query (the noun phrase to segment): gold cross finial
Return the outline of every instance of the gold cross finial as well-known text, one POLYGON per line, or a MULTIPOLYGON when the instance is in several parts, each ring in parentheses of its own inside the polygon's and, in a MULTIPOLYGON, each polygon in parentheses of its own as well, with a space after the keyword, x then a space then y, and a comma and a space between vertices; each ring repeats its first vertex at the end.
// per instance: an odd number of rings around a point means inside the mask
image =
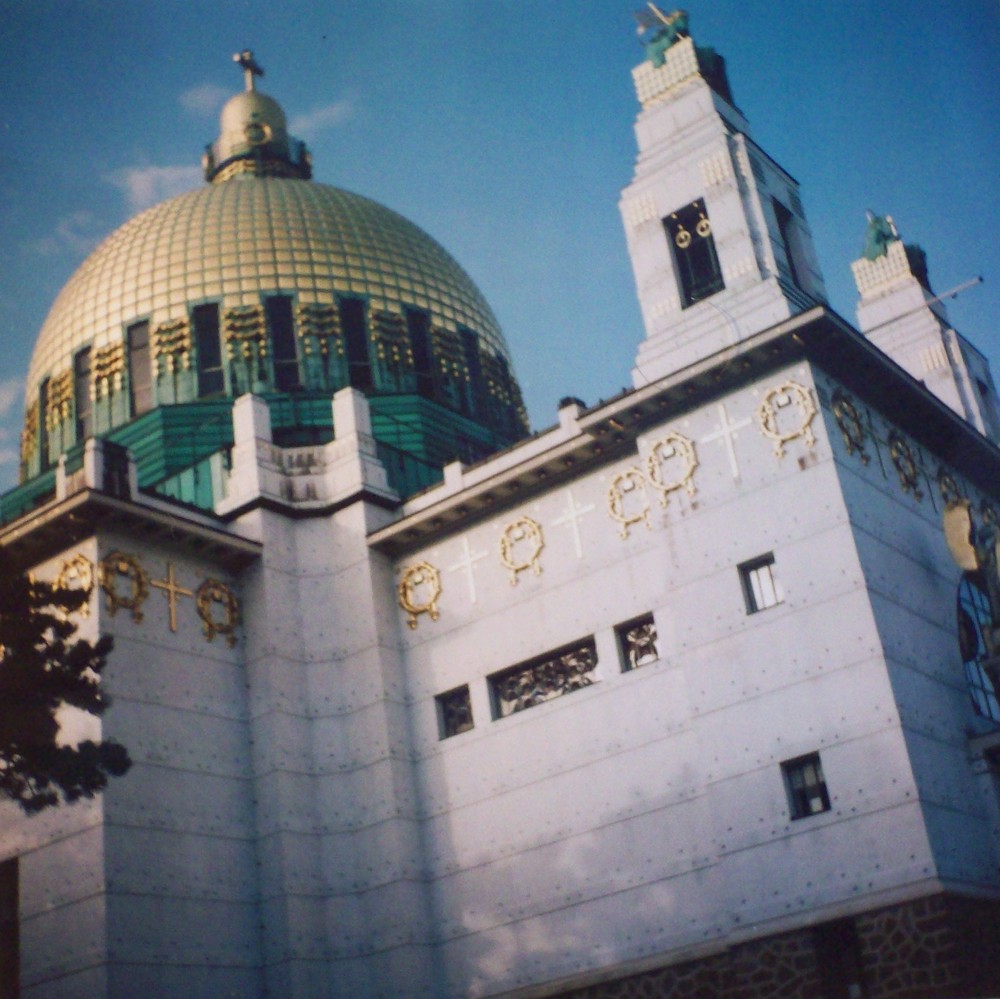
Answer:
POLYGON ((255 88, 254 76, 264 76, 264 70, 255 60, 252 50, 246 49, 233 55, 233 61, 239 64, 244 69, 245 83, 245 89, 252 92, 255 88))

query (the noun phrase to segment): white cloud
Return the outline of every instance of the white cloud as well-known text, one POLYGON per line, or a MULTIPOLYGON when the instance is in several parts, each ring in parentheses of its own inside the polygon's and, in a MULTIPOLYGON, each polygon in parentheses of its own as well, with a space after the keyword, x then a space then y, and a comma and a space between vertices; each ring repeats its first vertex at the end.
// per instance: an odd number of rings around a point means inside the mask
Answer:
POLYGON ((207 117, 218 113, 222 105, 232 92, 221 86, 211 83, 205 83, 190 89, 182 93, 179 98, 181 105, 188 111, 194 114, 207 117))
POLYGON ((185 192, 199 185, 203 178, 201 168, 194 166, 181 166, 167 165, 124 168, 106 176, 106 180, 123 191, 126 195, 130 211, 136 212, 153 205, 171 196, 185 192))
POLYGON ((296 136, 309 136, 323 130, 337 126, 348 120, 354 114, 354 108, 351 100, 346 98, 326 105, 316 107, 309 111, 294 117, 289 124, 289 131, 296 136))
POLYGON ((10 378, 0 382, 0 419, 4 418, 13 410, 14 406, 21 394, 22 382, 17 379, 10 378))
POLYGON ((68 251, 76 255, 85 255, 96 245, 103 233, 103 227, 98 219, 92 212, 85 210, 78 210, 60 218, 56 224, 55 231, 49 235, 35 241, 32 245, 33 250, 40 255, 51 256, 68 251))

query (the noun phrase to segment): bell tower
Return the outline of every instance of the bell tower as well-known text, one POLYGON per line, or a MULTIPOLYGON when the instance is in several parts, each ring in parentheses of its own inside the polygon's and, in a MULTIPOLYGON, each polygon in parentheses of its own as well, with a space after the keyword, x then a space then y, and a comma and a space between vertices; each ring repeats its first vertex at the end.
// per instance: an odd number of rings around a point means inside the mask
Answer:
POLYGON ((863 255, 851 265, 860 297, 857 308, 858 327, 869 339, 956 412, 994 442, 1000 444, 1000 405, 987 358, 950 325, 944 303, 931 290, 925 253, 919 246, 903 243, 891 216, 879 216, 869 212, 863 255))
POLYGON ((645 328, 632 378, 637 386, 679 370, 827 298, 795 180, 750 138, 748 123, 733 101, 723 58, 712 49, 697 46, 689 33, 687 12, 664 13, 651 3, 639 16, 646 57, 632 72, 640 109, 635 126, 639 149, 633 181, 623 192, 620 205, 645 328))

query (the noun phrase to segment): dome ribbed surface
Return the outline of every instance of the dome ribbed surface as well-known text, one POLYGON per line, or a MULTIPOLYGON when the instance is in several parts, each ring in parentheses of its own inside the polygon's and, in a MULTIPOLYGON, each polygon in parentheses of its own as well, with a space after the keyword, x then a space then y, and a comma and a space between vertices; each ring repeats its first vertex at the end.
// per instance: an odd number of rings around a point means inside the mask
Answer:
POLYGON ((427 310, 435 324, 453 330, 463 326, 478 334, 482 349, 510 360, 506 345, 488 304, 465 272, 439 244, 407 219, 369 199, 326 185, 286 178, 239 177, 173 198, 138 215, 103 241, 79 268, 58 296, 40 332, 28 373, 26 403, 35 401, 41 380, 71 370, 74 352, 88 345, 96 349, 122 341, 128 324, 147 319, 154 325, 187 318, 192 305, 216 300, 225 308, 259 305, 264 295, 290 294, 298 304, 335 303, 339 294, 366 298, 370 309, 398 312, 404 304, 427 310))

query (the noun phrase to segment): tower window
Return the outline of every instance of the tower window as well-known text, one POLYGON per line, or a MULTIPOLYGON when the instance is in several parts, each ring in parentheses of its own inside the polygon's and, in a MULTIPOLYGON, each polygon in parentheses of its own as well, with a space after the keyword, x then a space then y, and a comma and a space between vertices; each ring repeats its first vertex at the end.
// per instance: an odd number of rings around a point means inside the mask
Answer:
POLYGON ((341 298, 339 302, 339 313, 341 328, 344 334, 350 386, 364 390, 373 388, 364 301, 353 298, 341 298))
POLYGON ((131 414, 137 416, 150 410, 153 405, 153 393, 148 320, 131 325, 127 330, 128 371, 131 414))
POLYGON ((199 398, 222 393, 226 389, 222 364, 219 319, 219 308, 217 302, 195 306, 192 312, 195 345, 197 354, 198 392, 199 398))
POLYGON ((714 243, 711 224, 706 211, 704 201, 699 199, 662 220, 671 244, 682 296, 682 307, 686 308, 722 290, 724 283, 714 243))
POLYGON ((494 718, 502 718, 591 685, 594 681, 597 664, 596 646, 592 637, 581 642, 495 674, 488 678, 493 702, 494 718))
POLYGON ((831 805, 821 766, 819 753, 812 753, 805 756, 783 762, 781 766, 787 792, 791 819, 796 820, 830 810, 831 805))
POLYGON ((774 555, 770 553, 738 566, 748 615, 777 605, 782 602, 783 596, 779 583, 774 572, 774 555))
POLYGON ((417 393, 427 398, 433 397, 433 385, 432 374, 433 370, 428 315, 423 311, 407 307, 405 313, 417 383, 417 393))
POLYGON ((297 389, 300 385, 292 309, 292 300, 290 296, 269 296, 264 300, 274 368, 275 388, 282 392, 297 389))
POLYGON ((90 381, 91 367, 90 348, 85 348, 75 354, 73 362, 74 376, 74 401, 76 414, 75 429, 77 442, 82 441, 93 435, 93 410, 90 392, 90 381))

